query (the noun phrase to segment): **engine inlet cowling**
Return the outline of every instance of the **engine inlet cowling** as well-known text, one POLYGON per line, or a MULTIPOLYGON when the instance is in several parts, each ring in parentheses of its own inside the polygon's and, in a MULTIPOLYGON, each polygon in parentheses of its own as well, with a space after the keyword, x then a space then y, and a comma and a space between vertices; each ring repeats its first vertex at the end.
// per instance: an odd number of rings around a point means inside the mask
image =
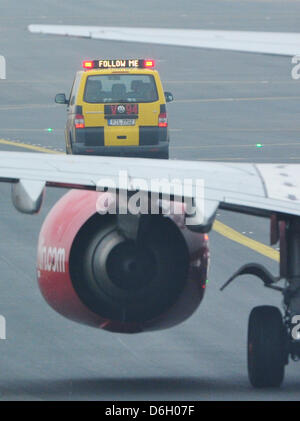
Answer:
MULTIPOLYGON (((71 253, 71 275, 75 289, 84 302, 94 311, 105 317, 122 322, 138 323, 147 321, 163 313, 175 302, 183 288, 188 275, 189 260, 188 251, 184 240, 176 226, 170 219, 159 216, 146 216, 152 220, 147 225, 147 230, 136 242, 125 238, 119 233, 116 223, 116 219, 100 229, 91 237, 89 226, 85 227, 88 233, 81 234, 71 253), (85 238, 90 238, 87 243, 85 238)), ((94 221, 89 221, 94 230, 94 226, 98 218, 95 216, 94 221)))
POLYGON ((112 331, 129 333, 166 328, 177 324, 188 318, 198 306, 204 294, 209 254, 206 235, 191 232, 184 226, 184 215, 169 216, 157 215, 142 215, 143 223, 136 239, 127 238, 118 225, 117 215, 101 215, 96 212, 96 201, 102 193, 82 191, 70 191, 54 207, 46 218, 40 234, 38 250, 38 280, 41 291, 48 303, 62 315, 78 322, 112 331))

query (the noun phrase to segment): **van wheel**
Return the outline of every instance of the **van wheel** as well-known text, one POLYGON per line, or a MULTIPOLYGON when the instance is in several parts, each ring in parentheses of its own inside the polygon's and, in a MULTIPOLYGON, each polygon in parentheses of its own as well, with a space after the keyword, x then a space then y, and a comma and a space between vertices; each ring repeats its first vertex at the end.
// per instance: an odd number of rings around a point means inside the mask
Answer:
POLYGON ((169 159, 169 150, 164 150, 166 151, 162 151, 158 154, 157 158, 160 159, 169 159))
POLYGON ((72 149, 72 138, 70 133, 69 139, 70 147, 67 142, 66 146, 66 154, 73 154, 72 149))
POLYGON ((248 369, 249 379, 252 385, 257 388, 268 387, 279 387, 283 381, 284 375, 284 368, 286 361, 286 343, 287 337, 281 313, 278 308, 271 306, 258 306, 253 309, 249 317, 248 332, 248 369))
POLYGON ((66 147, 66 154, 73 154, 72 149, 67 146, 66 147))

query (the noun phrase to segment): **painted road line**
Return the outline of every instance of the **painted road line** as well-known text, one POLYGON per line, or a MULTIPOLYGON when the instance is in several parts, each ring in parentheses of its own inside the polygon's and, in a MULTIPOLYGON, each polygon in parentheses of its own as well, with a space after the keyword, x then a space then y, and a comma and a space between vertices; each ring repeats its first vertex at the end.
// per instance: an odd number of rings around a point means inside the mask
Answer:
POLYGON ((226 102, 257 101, 270 101, 291 100, 299 100, 300 96, 279 96, 277 97, 250 97, 230 98, 232 97, 224 98, 210 98, 202 99, 204 98, 198 99, 182 99, 176 100, 175 99, 174 104, 179 103, 199 103, 220 102, 226 102))
POLYGON ((221 222, 216 220, 213 225, 214 231, 231 240, 253 250, 275 261, 279 262, 279 252, 271 247, 250 238, 242 234, 221 222))
POLYGON ((289 80, 193 80, 166 80, 164 81, 164 85, 168 83, 171 84, 185 84, 183 85, 190 84, 244 84, 242 85, 249 84, 293 84, 295 83, 293 79, 289 80))
MULTIPOLYGON (((1 132, 46 132, 50 131, 48 129, 50 128, 44 128, 40 129, 34 128, 21 128, 17 129, 13 128, 2 128, 1 126, 1 132)), ((51 129, 52 132, 64 132, 64 129, 53 129, 55 128, 51 129)))
MULTIPOLYGON (((188 128, 177 128, 169 129, 170 131, 191 132, 222 132, 220 133, 227 132, 256 132, 261 133, 261 132, 265 133, 274 132, 299 132, 300 128, 246 128, 192 128, 186 127, 188 128)), ((294 143, 295 145, 299 145, 299 141, 298 143, 294 143)), ((7 130, 2 128, 1 128, 1 130, 7 130)), ((14 130, 12 129, 6 129, 9 130, 14 130)))
MULTIPOLYGON (((174 132, 203 132, 205 133, 210 132, 215 133, 213 132, 227 133, 236 132, 265 133, 280 132, 278 133, 293 132, 300 132, 300 128, 238 128, 240 127, 234 128, 192 128, 188 127, 186 128, 170 128, 169 131, 174 132)), ((1 132, 39 132, 44 133, 48 131, 48 128, 17 128, 19 129, 11 128, 5 128, 1 127, 1 132)), ((52 131, 55 132, 64 132, 64 129, 53 128, 52 131)), ((292 143, 299 146, 299 141, 298 143, 292 143)))
MULTIPOLYGON (((220 144, 198 145, 172 145, 172 149, 205 149, 218 148, 216 149, 223 148, 252 148, 257 149, 257 147, 256 143, 252 143, 250 144, 220 144)), ((270 147, 277 147, 288 146, 299 147, 300 143, 288 143, 285 142, 281 143, 264 143, 261 145, 265 148, 270 147)))
MULTIPOLYGON (((230 227, 217 220, 215 220, 213 227, 214 231, 231 240, 255 251, 275 261, 279 261, 279 253, 271 247, 250 238, 242 234, 230 227)), ((40 152, 58 154, 64 154, 61 152, 38 146, 24 143, 2 139, 0 139, 0 144, 10 145, 13 146, 33 150, 40 152)))
POLYGON ((33 150, 39 152, 57 154, 63 154, 63 152, 58 151, 43 147, 15 141, 12 141, 4 139, 0 139, 0 144, 8 145, 10 146, 19 147, 25 149, 33 150))
POLYGON ((57 107, 57 104, 21 104, 19 105, 10 105, 3 107, 1 105, 0 110, 0 111, 21 110, 28 109, 32 109, 39 108, 37 109, 46 108, 53 108, 57 107))

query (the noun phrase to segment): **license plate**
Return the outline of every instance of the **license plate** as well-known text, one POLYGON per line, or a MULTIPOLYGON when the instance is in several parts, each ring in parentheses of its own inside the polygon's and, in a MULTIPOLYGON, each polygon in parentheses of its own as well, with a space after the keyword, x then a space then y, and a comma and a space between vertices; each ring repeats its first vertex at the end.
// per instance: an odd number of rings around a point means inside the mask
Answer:
POLYGON ((135 124, 135 119, 109 119, 108 121, 108 125, 111 126, 134 126, 135 124))

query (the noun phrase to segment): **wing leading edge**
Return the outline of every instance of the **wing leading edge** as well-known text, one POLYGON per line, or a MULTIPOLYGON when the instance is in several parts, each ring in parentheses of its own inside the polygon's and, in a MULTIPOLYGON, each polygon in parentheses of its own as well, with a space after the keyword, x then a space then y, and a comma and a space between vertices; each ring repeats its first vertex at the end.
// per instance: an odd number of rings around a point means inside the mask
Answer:
POLYGON ((33 24, 28 26, 28 30, 32 33, 38 33, 56 35, 82 37, 97 39, 136 42, 152 43, 157 44, 227 50, 292 56, 299 54, 300 33, 294 33, 267 32, 245 31, 207 30, 183 29, 151 28, 118 27, 67 25, 39 25, 33 24))
POLYGON ((150 193, 173 194, 178 186, 185 185, 189 187, 182 190, 182 195, 185 199, 202 200, 206 211, 204 220, 212 220, 217 208, 226 209, 250 214, 266 216, 276 213, 294 215, 300 215, 300 165, 294 164, 276 164, 216 163, 212 162, 165 160, 107 157, 94 157, 46 154, 42 153, 0 152, 0 181, 13 183, 13 201, 18 210, 28 213, 33 213, 38 210, 41 204, 41 199, 45 186, 99 190, 115 187, 119 190, 134 191, 138 190, 150 193), (200 197, 196 185, 203 186, 200 197))

